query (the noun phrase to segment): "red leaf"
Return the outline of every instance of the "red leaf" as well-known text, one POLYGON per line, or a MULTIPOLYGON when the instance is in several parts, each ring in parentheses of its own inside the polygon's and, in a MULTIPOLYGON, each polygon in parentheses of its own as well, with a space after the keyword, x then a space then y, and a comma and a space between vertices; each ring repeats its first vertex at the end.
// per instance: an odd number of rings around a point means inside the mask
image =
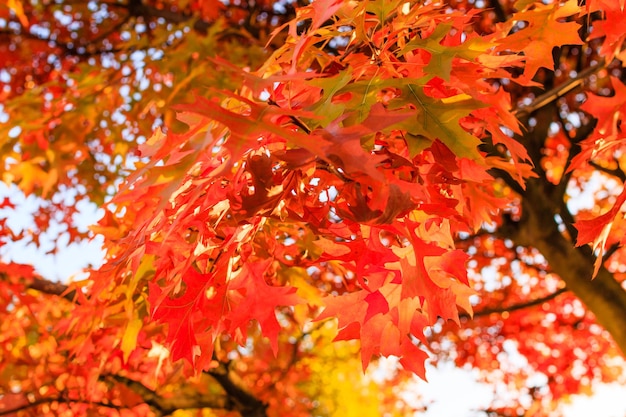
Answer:
POLYGON ((274 355, 278 353, 278 334, 280 330, 280 326, 276 318, 276 307, 281 306, 290 306, 302 303, 302 299, 296 295, 296 288, 290 287, 276 287, 268 285, 263 276, 273 260, 269 259, 260 262, 246 262, 236 276, 228 285, 229 291, 237 291, 240 296, 236 298, 228 297, 238 304, 227 317, 231 322, 231 330, 240 329, 245 334, 247 324, 252 320, 256 320, 262 328, 263 335, 269 339, 274 355))
POLYGON ((389 310, 389 305, 387 301, 383 295, 378 291, 368 294, 365 298, 367 305, 367 311, 365 316, 364 321, 368 321, 371 317, 377 314, 386 314, 389 310))
POLYGON ((626 186, 617 198, 615 203, 611 209, 606 213, 593 219, 579 220, 574 225, 578 231, 576 246, 581 246, 587 243, 593 242, 592 246, 594 251, 598 250, 597 258, 594 267, 593 278, 597 275, 602 262, 602 256, 604 252, 607 239, 615 217, 626 200, 626 186))

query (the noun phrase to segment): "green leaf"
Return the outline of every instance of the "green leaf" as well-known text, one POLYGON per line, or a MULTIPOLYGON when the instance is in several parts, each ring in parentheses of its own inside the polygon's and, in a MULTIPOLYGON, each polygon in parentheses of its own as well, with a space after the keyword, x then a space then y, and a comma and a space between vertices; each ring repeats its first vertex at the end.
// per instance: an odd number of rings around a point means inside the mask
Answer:
POLYGON ((376 0, 367 2, 366 11, 375 14, 378 18, 380 22, 384 23, 397 8, 400 7, 400 4, 406 2, 403 0, 376 0))
POLYGON ((431 58, 424 71, 433 75, 438 76, 449 82, 452 66, 453 58, 462 58, 469 61, 473 61, 486 51, 489 46, 487 42, 480 38, 473 38, 462 44, 457 46, 446 46, 441 44, 442 41, 452 28, 452 24, 439 24, 431 35, 424 39, 417 37, 408 43, 403 49, 400 54, 401 56, 416 49, 426 50, 431 54, 431 58))
MULTIPOLYGON (((442 99, 433 98, 426 95, 421 87, 410 83, 405 87, 402 97, 398 102, 404 105, 408 100, 418 108, 417 120, 405 122, 405 127, 410 135, 414 137, 426 137, 432 140, 438 139, 442 142, 459 157, 468 158, 484 165, 484 157, 478 152, 478 147, 481 143, 479 139, 465 131, 458 122, 473 111, 486 105, 463 94, 442 99)), ((417 144, 409 144, 409 148, 413 150, 421 148, 424 142, 417 144)))
POLYGON ((345 111, 346 107, 346 103, 333 103, 332 98, 340 92, 340 90, 348 85, 352 79, 352 70, 348 69, 339 73, 332 77, 318 78, 306 81, 306 84, 315 87, 322 89, 322 96, 318 102, 308 108, 308 110, 320 116, 320 119, 312 120, 309 124, 310 127, 324 127, 334 120, 340 117, 345 111))

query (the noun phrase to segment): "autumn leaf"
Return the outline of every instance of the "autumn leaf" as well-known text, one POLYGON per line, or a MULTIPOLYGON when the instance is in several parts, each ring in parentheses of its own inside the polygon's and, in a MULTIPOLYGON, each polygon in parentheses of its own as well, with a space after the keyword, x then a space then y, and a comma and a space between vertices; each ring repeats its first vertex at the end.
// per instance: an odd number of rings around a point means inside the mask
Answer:
POLYGON ((593 94, 589 94, 586 100, 580 108, 598 120, 597 130, 599 134, 609 138, 613 137, 618 134, 618 123, 621 115, 626 111, 626 86, 618 79, 614 77, 609 77, 615 93, 610 97, 604 97, 593 94))
POLYGON ((580 246, 588 243, 592 243, 592 247, 597 256, 594 265, 593 277, 595 277, 602 265, 603 255, 606 249, 606 242, 615 218, 626 200, 626 188, 617 197, 615 203, 610 210, 602 215, 592 219, 578 220, 574 225, 578 231, 578 235, 576 241, 576 245, 580 246))
POLYGON ((581 25, 571 21, 562 22, 561 19, 580 13, 580 7, 575 0, 569 0, 563 4, 539 5, 532 2, 533 7, 514 14, 511 24, 518 22, 526 22, 521 29, 507 36, 499 41, 501 45, 498 49, 502 51, 508 50, 524 52, 526 64, 523 75, 525 80, 531 81, 540 67, 554 70, 552 55, 553 48, 565 45, 578 45, 583 44, 577 32, 581 25))
POLYGON ((0 4, 0 178, 0 415, 74 416, 163 415, 415 416, 431 405, 414 396, 415 376, 425 379, 425 361, 454 364, 507 387, 506 399, 497 388, 493 402, 477 412, 504 415, 562 415, 563 400, 590 391, 597 381, 620 382, 626 348, 626 297, 623 286, 624 244, 624 94, 624 1, 550 2, 516 0, 493 2, 432 2, 396 0, 224 1, 36 2, 10 0, 0 4), (54 256, 52 268, 38 258, 54 256))
POLYGON ((238 328, 245 332, 246 327, 250 320, 256 320, 260 325, 264 335, 269 339, 274 354, 278 355, 278 335, 280 331, 280 326, 276 317, 276 308, 280 306, 292 306, 302 302, 301 298, 296 295, 296 289, 292 287, 275 287, 267 284, 263 276, 272 261, 268 260, 255 263, 250 262, 246 264, 229 285, 229 291, 235 291, 240 293, 236 296, 232 295, 228 298, 235 302, 239 301, 236 306, 228 316, 233 329, 238 328))
POLYGON ((466 132, 458 123, 473 110, 484 106, 474 101, 468 96, 463 95, 442 99, 437 99, 427 96, 421 88, 415 85, 407 85, 405 92, 407 100, 415 104, 418 110, 417 121, 408 126, 408 132, 415 137, 423 136, 434 140, 438 139, 453 151, 458 156, 482 162, 483 158, 478 151, 479 139, 466 132))
POLYGON ((24 10, 21 0, 7 0, 6 6, 17 16, 20 22, 24 28, 29 28, 29 22, 24 10))

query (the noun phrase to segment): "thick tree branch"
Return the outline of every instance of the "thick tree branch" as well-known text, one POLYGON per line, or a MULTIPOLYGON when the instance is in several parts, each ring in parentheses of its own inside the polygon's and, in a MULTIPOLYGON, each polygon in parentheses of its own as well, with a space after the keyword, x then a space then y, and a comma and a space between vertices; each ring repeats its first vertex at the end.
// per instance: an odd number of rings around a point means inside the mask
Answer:
MULTIPOLYGON (((118 374, 104 375, 101 379, 114 381, 127 387, 140 396, 145 403, 150 407, 153 412, 159 416, 168 416, 178 410, 203 409, 224 410, 231 410, 242 411, 237 406, 236 398, 232 398, 227 390, 226 395, 214 396, 200 393, 196 391, 186 391, 183 386, 176 395, 169 397, 163 397, 157 392, 147 387, 140 382, 118 374)), ((246 415, 243 411, 241 415, 246 415)))
MULTIPOLYGON (((76 291, 64 284, 47 280, 39 277, 21 278, 25 289, 31 289, 45 294, 57 296, 63 298, 72 303, 77 302, 76 297, 76 291)), ((0 272, 0 281, 5 281, 7 282, 11 279, 5 274, 0 272)))
POLYGON ((27 288, 35 290, 41 292, 45 294, 54 295, 61 297, 73 303, 76 302, 76 291, 71 289, 67 285, 50 281, 40 278, 34 278, 27 286, 27 288))
POLYGON ((170 408, 166 407, 161 403, 160 398, 155 392, 139 382, 120 375, 115 374, 105 376, 105 379, 110 379, 116 382, 124 385, 140 396, 145 403, 150 407, 153 412, 159 416, 170 414, 176 410, 176 408, 170 408))
POLYGON ((262 402, 254 396, 237 385, 230 377, 228 367, 224 364, 220 362, 220 366, 207 372, 207 374, 217 381, 224 390, 233 403, 234 409, 240 412, 242 416, 251 417, 267 417, 266 413, 267 405, 262 402))

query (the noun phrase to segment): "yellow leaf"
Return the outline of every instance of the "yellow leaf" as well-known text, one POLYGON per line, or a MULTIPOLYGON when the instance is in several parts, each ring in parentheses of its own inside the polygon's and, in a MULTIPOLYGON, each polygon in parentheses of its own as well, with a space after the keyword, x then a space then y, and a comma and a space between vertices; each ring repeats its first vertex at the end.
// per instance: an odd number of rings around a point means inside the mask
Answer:
POLYGON ((24 11, 22 4, 19 0, 7 0, 7 5, 10 10, 16 15, 20 22, 25 28, 29 28, 29 23, 24 11))
POLYGON ((309 305, 316 306, 323 306, 324 304, 321 297, 319 289, 309 283, 310 277, 304 268, 296 267, 291 267, 287 273, 290 284, 297 289, 297 295, 306 300, 309 305))
POLYGON ((121 348, 124 357, 124 361, 127 361, 130 354, 135 348, 137 343, 137 337, 143 323, 141 319, 137 318, 133 318, 128 324, 125 331, 124 335, 122 339, 121 348))
POLYGON ((454 96, 442 98, 441 101, 446 104, 450 104, 460 102, 467 100, 469 100, 473 97, 467 94, 459 94, 454 96))

